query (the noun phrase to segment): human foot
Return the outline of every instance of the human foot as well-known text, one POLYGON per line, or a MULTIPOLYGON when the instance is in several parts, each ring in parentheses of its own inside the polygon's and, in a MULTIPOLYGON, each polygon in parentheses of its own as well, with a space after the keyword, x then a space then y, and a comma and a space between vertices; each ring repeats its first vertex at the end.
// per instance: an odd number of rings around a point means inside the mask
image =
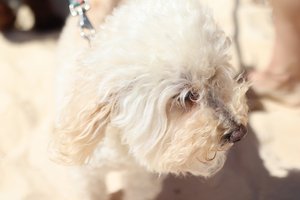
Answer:
POLYGON ((248 77, 252 85, 252 89, 254 90, 256 95, 260 98, 266 98, 271 99, 290 106, 300 106, 300 74, 291 72, 287 73, 277 73, 270 71, 253 71, 248 73, 248 77))

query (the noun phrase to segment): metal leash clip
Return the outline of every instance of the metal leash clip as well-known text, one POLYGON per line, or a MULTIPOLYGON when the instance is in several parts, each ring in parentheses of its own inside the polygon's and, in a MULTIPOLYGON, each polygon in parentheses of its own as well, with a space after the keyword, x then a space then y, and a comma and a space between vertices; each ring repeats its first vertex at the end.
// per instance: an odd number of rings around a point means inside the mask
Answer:
POLYGON ((92 38, 94 37, 96 32, 94 28, 86 14, 86 13, 90 8, 90 4, 89 6, 88 0, 69 0, 69 6, 70 12, 72 16, 79 16, 79 25, 81 30, 80 34, 83 38, 88 40, 89 44, 90 43, 92 38))

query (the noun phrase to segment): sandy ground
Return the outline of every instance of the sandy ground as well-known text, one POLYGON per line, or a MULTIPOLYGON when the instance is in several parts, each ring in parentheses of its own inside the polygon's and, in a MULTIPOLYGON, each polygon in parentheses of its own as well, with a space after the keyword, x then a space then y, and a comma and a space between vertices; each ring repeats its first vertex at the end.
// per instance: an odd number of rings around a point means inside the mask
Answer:
MULTIPOLYGON (((53 114, 53 88, 56 70, 55 57, 57 40, 59 33, 49 33, 42 35, 29 32, 14 32, 4 35, 0 33, 0 178, 0 200, 25 200, 58 199, 60 191, 56 185, 57 182, 68 185, 60 168, 49 161, 42 155, 46 155, 47 137, 52 130, 53 114)), ((224 168, 218 175, 209 180, 193 177, 178 178, 168 177, 165 182, 161 194, 156 198, 160 200, 175 200, 218 199, 222 200, 259 199, 283 199, 287 200, 300 199, 300 192, 297 188, 300 184, 300 156, 300 134, 298 129, 300 122, 300 109, 292 109, 271 101, 264 101, 266 110, 250 113, 250 130, 247 138, 233 148, 229 155, 229 159, 224 168)), ((274 35, 272 24, 271 11, 267 6, 244 0, 239 10, 240 39, 244 61, 247 65, 262 68, 267 64, 270 55, 274 35)), ((219 23, 229 35, 233 35, 232 15, 233 1, 225 0, 204 0, 214 11, 219 23)), ((121 187, 117 176, 112 176, 108 181, 112 192, 118 191, 121 187)), ((112 194, 112 199, 121 199, 122 192, 112 194)), ((232 62, 237 63, 236 55, 232 62)))

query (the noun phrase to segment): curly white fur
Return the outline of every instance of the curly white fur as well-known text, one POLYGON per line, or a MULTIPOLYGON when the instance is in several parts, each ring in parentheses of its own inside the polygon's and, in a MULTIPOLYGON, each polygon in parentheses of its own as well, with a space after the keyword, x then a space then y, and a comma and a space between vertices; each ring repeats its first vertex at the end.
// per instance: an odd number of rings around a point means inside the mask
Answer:
MULTIPOLYGON (((100 27, 99 32, 92 43, 92 47, 71 56, 70 60, 64 64, 59 83, 58 114, 54 146, 57 157, 65 162, 74 164, 83 163, 95 167, 122 168, 126 166, 137 168, 143 167, 150 171, 162 174, 167 173, 183 174, 190 173, 207 177, 214 174, 223 166, 227 151, 232 144, 222 142, 222 136, 232 128, 226 117, 238 124, 247 125, 247 109, 245 96, 248 86, 244 83, 238 83, 234 78, 234 71, 229 63, 228 48, 230 44, 229 40, 217 26, 208 10, 202 8, 198 0, 129 0, 113 12, 100 27), (219 114, 220 109, 225 109, 230 116, 219 114), (217 108, 212 108, 210 101, 215 101, 217 108)), ((67 40, 66 32, 62 40, 67 40)))

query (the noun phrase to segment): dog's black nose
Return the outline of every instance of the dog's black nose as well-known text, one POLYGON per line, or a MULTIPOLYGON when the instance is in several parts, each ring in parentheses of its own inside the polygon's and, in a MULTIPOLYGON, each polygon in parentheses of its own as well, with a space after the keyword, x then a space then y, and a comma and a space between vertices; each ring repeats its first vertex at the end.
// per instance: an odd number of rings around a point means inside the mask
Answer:
POLYGON ((243 125, 239 125, 238 127, 225 135, 223 137, 224 140, 232 143, 235 143, 241 140, 247 133, 247 128, 243 125))
POLYGON ((228 138, 230 142, 234 143, 240 141, 247 133, 247 128, 245 126, 241 125, 239 127, 231 132, 229 138, 228 138))

